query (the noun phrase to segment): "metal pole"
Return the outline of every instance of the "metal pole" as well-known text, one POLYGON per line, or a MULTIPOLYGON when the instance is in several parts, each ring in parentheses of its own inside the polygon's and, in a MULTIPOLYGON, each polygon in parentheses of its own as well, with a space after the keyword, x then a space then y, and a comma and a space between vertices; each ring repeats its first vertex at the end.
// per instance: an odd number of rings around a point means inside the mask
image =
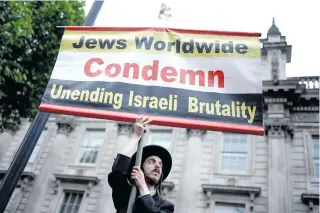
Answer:
MULTIPOLYGON (((43 112, 38 112, 35 118, 30 126, 13 159, 7 172, 2 181, 0 185, 0 212, 4 212, 7 205, 18 182, 33 151, 47 121, 51 113, 43 112)), ((95 0, 85 20, 83 25, 88 26, 93 25, 102 6, 105 0, 95 0)))
MULTIPOLYGON (((139 140, 138 144, 137 153, 136 155, 135 166, 139 166, 141 165, 142 155, 144 144, 144 136, 139 140)), ((131 191, 131 192, 127 209, 127 213, 132 213, 133 206, 136 198, 137 190, 135 185, 133 185, 131 191)))
POLYGON ((83 24, 83 26, 93 26, 98 15, 103 5, 104 1, 105 0, 95 0, 90 10, 87 15, 85 20, 83 24))
POLYGON ((22 174, 29 159, 38 140, 47 121, 49 117, 50 113, 38 112, 34 120, 28 130, 21 144, 18 149, 10 166, 0 186, 0 212, 4 212, 7 205, 16 186, 22 174))

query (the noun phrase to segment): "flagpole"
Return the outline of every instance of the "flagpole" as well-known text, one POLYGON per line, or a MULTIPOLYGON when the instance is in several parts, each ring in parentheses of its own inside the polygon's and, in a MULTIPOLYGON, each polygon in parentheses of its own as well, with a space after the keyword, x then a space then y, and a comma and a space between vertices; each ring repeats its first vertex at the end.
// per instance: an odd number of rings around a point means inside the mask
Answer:
MULTIPOLYGON (((135 162, 135 166, 139 166, 140 168, 141 164, 142 156, 144 144, 144 136, 139 140, 138 145, 137 152, 135 162)), ((135 185, 133 185, 131 189, 131 191, 128 205, 126 213, 132 213, 133 208, 135 201, 137 193, 137 189, 135 185)), ((162 13, 166 11, 164 10, 168 9, 167 7, 167 6, 164 4, 161 5, 166 7, 165 8, 160 10, 158 15, 158 19, 162 19, 161 16, 162 13)), ((171 10, 171 8, 169 8, 169 10, 171 10)), ((171 18, 171 15, 170 16, 171 18)))
MULTIPOLYGON (((139 141, 138 144, 137 152, 135 162, 135 166, 141 166, 142 156, 143 149, 144 145, 144 136, 142 136, 139 141)), ((137 189, 135 185, 133 185, 131 189, 131 192, 127 209, 127 213, 132 213, 133 207, 136 197, 137 193, 137 189)))
MULTIPOLYGON (((42 112, 38 111, 26 134, 17 151, 4 177, 1 182, 0 187, 0 213, 4 212, 10 199, 21 176, 25 168, 34 149, 41 134, 50 115, 50 113, 46 112, 42 112)), ((85 20, 83 25, 88 26, 93 25, 102 6, 105 0, 95 0, 85 20)))

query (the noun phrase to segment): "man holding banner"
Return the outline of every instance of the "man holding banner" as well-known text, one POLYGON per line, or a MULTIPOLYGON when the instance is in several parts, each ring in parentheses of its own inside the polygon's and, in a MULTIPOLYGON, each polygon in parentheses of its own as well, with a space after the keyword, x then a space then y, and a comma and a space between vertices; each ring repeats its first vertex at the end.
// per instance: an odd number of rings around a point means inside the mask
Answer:
MULTIPOLYGON (((153 125, 259 135, 264 135, 263 114, 262 74, 261 64, 260 33, 211 31, 161 28, 122 28, 106 27, 68 26, 64 28, 64 33, 56 63, 39 107, 39 111, 129 122, 133 122, 137 115, 152 115, 153 125)), ((117 212, 123 212, 127 209, 131 213, 132 205, 135 201, 135 212, 174 212, 174 205, 160 197, 160 184, 169 174, 172 164, 171 156, 164 148, 157 146, 147 146, 142 149, 138 145, 138 152, 134 155, 130 155, 135 151, 146 125, 150 122, 145 119, 136 120, 134 133, 126 150, 118 154, 108 178, 109 184, 113 190, 113 200, 117 212), (142 168, 132 166, 139 165, 142 151, 142 168), (158 186, 158 192, 154 194, 150 190, 158 186), (134 200, 136 191, 139 193, 138 198, 134 200)))
POLYGON ((145 146, 143 149, 141 168, 138 166, 134 166, 137 153, 133 153, 137 150, 137 146, 140 139, 146 131, 146 125, 152 121, 146 117, 136 119, 136 121, 133 134, 128 144, 122 152, 118 153, 113 165, 111 173, 108 176, 108 180, 109 184, 112 189, 112 196, 115 208, 117 209, 117 213, 126 213, 130 194, 133 183, 136 187, 138 192, 137 198, 133 207, 133 213, 174 213, 174 205, 170 202, 162 198, 161 193, 161 183, 166 179, 170 172, 172 165, 172 159, 170 153, 164 148, 160 146, 154 145, 145 146))

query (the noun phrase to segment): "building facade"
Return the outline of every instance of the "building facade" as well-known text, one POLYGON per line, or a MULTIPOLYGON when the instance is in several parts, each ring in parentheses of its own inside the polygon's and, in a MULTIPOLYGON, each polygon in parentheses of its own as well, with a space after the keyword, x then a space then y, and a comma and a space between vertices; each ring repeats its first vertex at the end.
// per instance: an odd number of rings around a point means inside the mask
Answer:
MULTIPOLYGON (((147 144, 158 144, 167 148, 173 156, 173 168, 163 187, 164 196, 175 204, 175 212, 180 213, 308 213, 319 213, 319 76, 286 78, 286 64, 291 61, 291 47, 286 41, 273 21, 266 38, 261 40, 262 61, 264 69, 263 93, 265 136, 246 135, 178 128, 151 126, 146 138, 147 144)), ((6 213, 114 213, 111 190, 107 182, 107 177, 117 152, 126 145, 132 131, 132 124, 103 120, 52 114, 37 144, 6 209, 6 213)), ((24 120, 19 131, 13 133, 6 131, 0 135, 0 181, 4 176, 30 124, 24 120)))

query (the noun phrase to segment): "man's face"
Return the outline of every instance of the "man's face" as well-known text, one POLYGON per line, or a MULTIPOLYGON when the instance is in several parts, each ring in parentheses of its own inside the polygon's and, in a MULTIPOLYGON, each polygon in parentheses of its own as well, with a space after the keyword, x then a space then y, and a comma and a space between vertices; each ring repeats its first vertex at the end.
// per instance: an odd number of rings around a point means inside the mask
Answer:
POLYGON ((160 158, 156 156, 150 156, 145 160, 143 164, 143 168, 145 176, 146 182, 150 184, 154 185, 158 183, 162 174, 162 162, 160 158))

